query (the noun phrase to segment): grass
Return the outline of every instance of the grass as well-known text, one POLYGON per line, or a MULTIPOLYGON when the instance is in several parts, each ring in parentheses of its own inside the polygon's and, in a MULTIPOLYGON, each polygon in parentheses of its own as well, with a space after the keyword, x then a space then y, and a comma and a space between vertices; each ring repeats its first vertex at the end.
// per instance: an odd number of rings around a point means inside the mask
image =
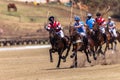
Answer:
MULTIPOLYGON (((0 0, 0 25, 1 23, 0 28, 2 28, 4 30, 4 34, 2 35, 10 35, 10 36, 14 34, 29 33, 33 34, 32 33, 34 32, 35 33, 37 29, 42 28, 43 28, 45 21, 46 23, 48 19, 47 14, 49 17, 51 15, 55 16, 57 20, 61 22, 62 25, 64 25, 63 27, 69 24, 70 22, 70 13, 71 15, 70 10, 71 10, 70 7, 67 7, 62 5, 52 4, 40 4, 39 6, 35 6, 31 4, 27 4, 18 2, 13 2, 16 4, 17 8, 17 12, 12 11, 10 12, 7 11, 7 4, 10 3, 6 0, 0 0), (48 11, 50 12, 49 16, 48 14, 48 11)), ((75 13, 78 14, 79 14, 79 10, 76 10, 75 13)))
MULTIPOLYGON (((25 33, 31 33, 31 34, 37 30, 37 29, 42 28, 44 27, 44 23, 46 23, 48 19, 47 14, 49 17, 51 15, 52 15, 56 17, 56 20, 60 21, 60 22, 64 28, 65 25, 66 26, 68 26, 70 23, 71 8, 70 7, 62 6, 64 5, 52 4, 40 4, 39 6, 35 6, 31 4, 27 4, 18 2, 14 2, 16 5, 18 9, 18 11, 16 12, 12 12, 14 11, 8 12, 7 9, 7 4, 10 3, 6 0, 0 0, 0 25, 1 23, 0 27, 4 29, 6 35, 10 35, 12 33, 16 34, 17 31, 18 34, 25 33), (48 14, 48 11, 50 12, 49 16, 48 14), (31 31, 33 32, 30 32, 31 31)), ((83 12, 82 16, 80 16, 80 10, 78 9, 73 9, 73 16, 75 15, 79 15, 82 19, 85 18, 86 14, 86 12, 83 12)), ((74 20, 73 17, 72 20, 74 20)))
MULTIPOLYGON (((31 16, 35 16, 33 17, 32 18, 34 18, 35 21, 33 22, 37 22, 41 23, 46 22, 47 18, 48 10, 50 13, 49 17, 51 15, 53 15, 56 17, 60 17, 58 18, 57 18, 60 22, 61 20, 61 23, 65 24, 66 20, 67 22, 69 17, 70 19, 70 7, 66 7, 62 5, 52 4, 46 4, 48 5, 44 4, 40 4, 40 6, 36 6, 28 4, 28 5, 23 4, 25 3, 18 3, 17 1, 16 5, 18 9, 18 11, 16 12, 8 12, 7 9, 7 2, 5 1, 0 1, 0 3, 3 3, 1 4, 0 5, 0 14, 2 15, 2 19, 7 20, 11 20, 11 16, 13 18, 18 18, 18 20, 21 15, 22 19, 22 22, 29 22, 29 18, 30 20, 31 18, 31 16)), ((75 13, 79 15, 80 15, 79 12, 79 10, 76 10, 75 13)), ((1 19, 1 15, 0 17, 1 19)))

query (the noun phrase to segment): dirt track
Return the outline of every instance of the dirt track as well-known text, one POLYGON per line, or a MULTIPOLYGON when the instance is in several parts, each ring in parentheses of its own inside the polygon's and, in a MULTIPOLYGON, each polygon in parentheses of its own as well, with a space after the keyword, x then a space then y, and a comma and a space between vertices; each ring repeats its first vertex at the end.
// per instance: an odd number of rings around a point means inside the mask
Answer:
MULTIPOLYGON (((120 64, 118 64, 120 60, 119 61, 119 57, 116 53, 112 54, 111 53, 111 51, 110 51, 107 53, 112 55, 107 55, 107 63, 112 65, 98 65, 99 60, 98 58, 98 61, 93 61, 94 66, 91 67, 86 61, 85 64, 86 67, 79 68, 75 68, 71 69, 68 67, 71 65, 72 61, 68 56, 68 58, 66 63, 64 63, 62 62, 60 67, 61 67, 60 69, 56 69, 57 59, 57 54, 53 54, 54 62, 52 63, 49 62, 49 56, 48 49, 32 49, 30 50, 23 50, 5 51, 0 51, 0 80, 120 80, 120 64), (112 58, 114 59, 109 59, 112 58)), ((82 65, 82 59, 83 61, 85 60, 84 56, 85 55, 80 53, 79 56, 79 67, 81 62, 82 65)), ((118 51, 117 53, 119 53, 118 51)))

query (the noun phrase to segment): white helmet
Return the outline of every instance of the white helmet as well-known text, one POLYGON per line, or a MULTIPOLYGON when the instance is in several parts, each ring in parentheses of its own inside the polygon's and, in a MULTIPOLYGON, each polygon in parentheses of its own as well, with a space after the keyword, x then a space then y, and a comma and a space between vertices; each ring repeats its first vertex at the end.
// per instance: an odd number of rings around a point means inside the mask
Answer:
POLYGON ((110 15, 108 18, 109 19, 111 19, 110 15))
POLYGON ((93 15, 90 13, 88 13, 87 16, 90 17, 93 15))

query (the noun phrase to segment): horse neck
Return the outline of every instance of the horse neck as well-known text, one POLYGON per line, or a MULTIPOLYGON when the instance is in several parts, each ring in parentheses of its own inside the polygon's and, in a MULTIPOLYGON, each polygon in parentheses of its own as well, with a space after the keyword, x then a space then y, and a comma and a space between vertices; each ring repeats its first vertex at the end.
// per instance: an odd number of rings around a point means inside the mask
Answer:
POLYGON ((69 34, 71 35, 76 32, 76 28, 75 30, 74 26, 70 26, 69 29, 69 34))
POLYGON ((86 32, 87 36, 90 36, 92 33, 89 28, 86 28, 86 32))
POLYGON ((82 38, 79 33, 75 32, 74 31, 73 35, 75 42, 77 40, 81 40, 82 38))

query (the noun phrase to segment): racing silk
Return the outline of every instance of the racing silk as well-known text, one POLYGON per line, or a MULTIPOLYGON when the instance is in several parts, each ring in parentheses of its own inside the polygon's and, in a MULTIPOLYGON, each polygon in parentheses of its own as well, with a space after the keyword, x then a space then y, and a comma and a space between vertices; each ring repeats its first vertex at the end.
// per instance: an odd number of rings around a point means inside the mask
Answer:
POLYGON ((109 29, 109 32, 112 33, 112 36, 117 37, 117 35, 115 27, 115 22, 114 21, 111 21, 107 22, 107 25, 109 29))
POLYGON ((97 18, 95 20, 98 24, 100 27, 105 21, 105 19, 101 17, 97 18))
POLYGON ((95 19, 93 18, 89 18, 91 19, 87 19, 86 22, 87 25, 89 29, 93 29, 93 26, 95 22, 95 19))
POLYGON ((79 33, 84 32, 85 32, 84 25, 85 24, 81 21, 79 22, 74 23, 74 27, 76 28, 79 33), (76 27, 76 26, 80 26, 81 27, 76 27))
POLYGON ((109 21, 111 22, 107 22, 107 26, 111 29, 115 28, 115 22, 113 21, 109 21))
POLYGON ((49 23, 47 27, 45 27, 49 30, 52 28, 56 30, 56 32, 59 32, 61 29, 61 25, 58 21, 54 21, 54 23, 49 23))

